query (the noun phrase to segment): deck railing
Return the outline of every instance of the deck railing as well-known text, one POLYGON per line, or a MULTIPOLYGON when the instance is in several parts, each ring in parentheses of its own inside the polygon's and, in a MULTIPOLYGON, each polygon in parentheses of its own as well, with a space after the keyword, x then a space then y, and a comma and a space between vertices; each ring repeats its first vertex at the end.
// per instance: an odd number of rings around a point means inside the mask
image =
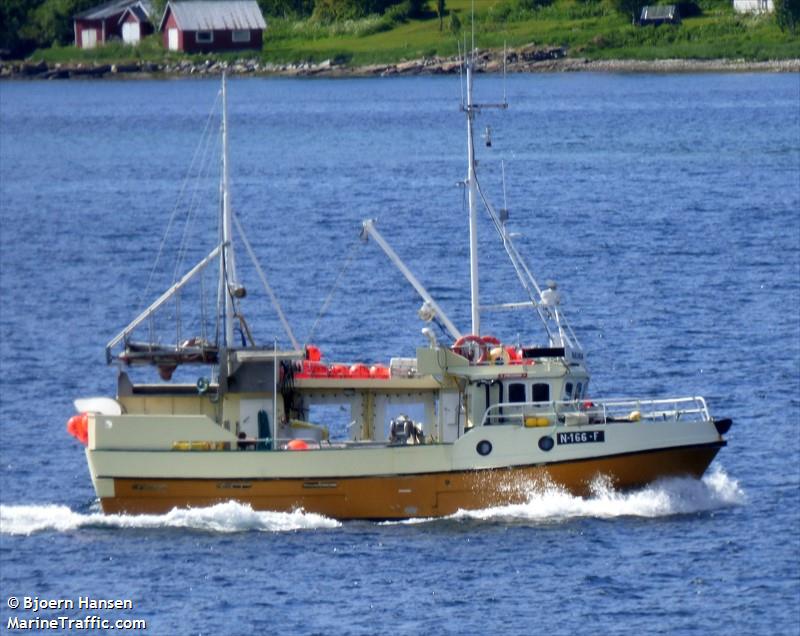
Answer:
POLYGON ((500 403, 492 405, 484 412, 481 425, 514 425, 530 427, 564 425, 568 426, 597 425, 632 422, 691 421, 703 422, 711 419, 705 400, 701 397, 684 397, 682 398, 650 399, 629 398, 574 401, 561 401, 510 403, 500 403))

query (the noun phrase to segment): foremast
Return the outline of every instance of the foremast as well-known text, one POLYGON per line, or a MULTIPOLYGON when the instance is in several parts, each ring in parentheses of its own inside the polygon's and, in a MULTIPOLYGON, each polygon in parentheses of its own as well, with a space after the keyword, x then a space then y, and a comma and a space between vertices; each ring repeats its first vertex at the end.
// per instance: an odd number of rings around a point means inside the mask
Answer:
POLYGON ((224 347, 228 348, 234 345, 234 312, 233 294, 239 290, 235 283, 236 279, 235 253, 232 238, 233 229, 232 214, 230 199, 229 174, 228 125, 226 75, 223 71, 222 78, 222 121, 221 125, 222 147, 222 164, 220 188, 221 192, 221 242, 223 249, 220 265, 219 294, 224 297, 223 323, 224 327, 224 347))

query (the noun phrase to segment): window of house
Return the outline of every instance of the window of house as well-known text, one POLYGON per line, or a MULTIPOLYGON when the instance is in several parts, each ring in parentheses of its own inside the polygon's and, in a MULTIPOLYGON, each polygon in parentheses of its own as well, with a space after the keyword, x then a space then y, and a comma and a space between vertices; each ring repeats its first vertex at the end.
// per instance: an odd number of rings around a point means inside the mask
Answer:
POLYGON ((526 385, 521 383, 514 383, 508 385, 508 402, 513 403, 521 403, 526 401, 526 385))
POLYGON ((195 39, 197 43, 213 43, 213 31, 197 31, 195 35, 195 39))
POLYGON ((232 41, 237 43, 248 42, 250 41, 250 30, 234 30, 232 33, 232 41))
POLYGON ((532 402, 546 402, 550 400, 550 389, 549 384, 543 383, 536 383, 532 385, 532 402))

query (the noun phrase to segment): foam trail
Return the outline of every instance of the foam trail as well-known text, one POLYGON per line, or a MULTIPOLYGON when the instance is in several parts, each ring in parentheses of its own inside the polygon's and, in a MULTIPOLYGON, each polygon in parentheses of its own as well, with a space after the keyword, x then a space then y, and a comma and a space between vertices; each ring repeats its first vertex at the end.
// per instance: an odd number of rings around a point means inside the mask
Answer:
POLYGON ((281 532, 308 529, 324 529, 338 527, 341 523, 321 515, 299 511, 289 513, 253 511, 250 506, 232 502, 226 502, 208 508, 188 509, 175 509, 163 515, 105 515, 101 513, 80 514, 63 505, 0 505, 0 535, 29 535, 44 531, 68 532, 83 528, 159 529, 166 528, 176 528, 228 533, 248 531, 281 532))
POLYGON ((640 490, 622 493, 618 492, 600 479, 593 486, 594 496, 586 498, 574 496, 559 487, 552 487, 542 492, 532 492, 527 503, 470 511, 460 511, 451 518, 461 519, 496 520, 506 519, 540 521, 561 521, 576 518, 597 518, 606 519, 627 516, 653 518, 712 511, 746 503, 746 496, 736 480, 730 478, 720 469, 698 480, 690 478, 676 478, 660 480, 640 490))

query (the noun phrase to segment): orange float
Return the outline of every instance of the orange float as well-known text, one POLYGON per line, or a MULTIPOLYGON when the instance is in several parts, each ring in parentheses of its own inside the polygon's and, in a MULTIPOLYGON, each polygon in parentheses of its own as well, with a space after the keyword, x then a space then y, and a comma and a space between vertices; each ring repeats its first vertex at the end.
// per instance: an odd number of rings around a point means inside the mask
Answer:
POLYGON ((81 442, 84 446, 88 445, 88 413, 82 413, 73 416, 69 419, 66 426, 67 432, 81 442))
POLYGON ((383 365, 372 365, 369 370, 370 377, 376 379, 391 379, 391 370, 387 367, 383 365))
POLYGON ((367 378, 371 377, 370 370, 367 366, 363 364, 358 363, 350 366, 349 371, 350 377, 357 378, 367 378))

